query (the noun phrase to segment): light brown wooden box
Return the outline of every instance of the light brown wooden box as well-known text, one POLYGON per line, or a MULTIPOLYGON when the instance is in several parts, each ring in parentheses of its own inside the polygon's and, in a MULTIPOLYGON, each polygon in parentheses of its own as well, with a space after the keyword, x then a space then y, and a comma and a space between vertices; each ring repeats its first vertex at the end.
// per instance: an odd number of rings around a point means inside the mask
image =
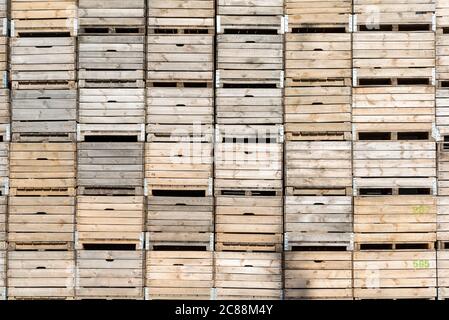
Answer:
POLYGON ((301 250, 301 247, 332 247, 351 248, 353 215, 352 200, 352 196, 286 196, 285 201, 285 230, 286 238, 284 241, 286 249, 293 250, 301 250))
MULTIPOLYGON (((7 31, 5 27, 4 22, 6 18, 10 17, 10 13, 9 6, 10 6, 8 0, 0 0, 0 34, 5 35, 6 35, 7 31)), ((0 293, 0 298, 3 297, 4 299, 3 293, 0 293)))
POLYGON ((57 197, 14 197, 9 197, 8 214, 8 242, 10 250, 69 250, 73 249, 74 242, 75 220, 75 198, 59 196, 57 197))
POLYGON ((10 143, 10 195, 15 196, 75 196, 76 179, 76 144, 72 143, 10 143))
POLYGON ((435 12, 435 0, 416 0, 405 2, 399 2, 392 0, 354 0, 353 5, 354 12, 357 16, 357 27, 368 25, 368 27, 373 28, 377 25, 428 25, 429 30, 431 28, 433 16, 435 12))
POLYGON ((284 17, 281 15, 267 15, 263 16, 257 15, 219 15, 219 24, 217 26, 217 33, 220 34, 224 33, 231 34, 238 34, 240 33, 245 34, 249 30, 253 33, 261 35, 268 34, 276 33, 280 35, 284 33, 284 28, 283 21, 284 17))
POLYGON ((437 156, 438 164, 438 195, 445 196, 449 195, 449 157, 449 150, 446 142, 439 142, 438 145, 438 158, 437 156))
POLYGON ((79 128, 81 136, 93 132, 114 135, 124 135, 137 136, 139 140, 144 140, 145 106, 145 93, 144 89, 127 88, 118 88, 110 89, 106 88, 98 89, 80 89, 79 94, 79 128))
POLYGON ((83 249, 85 245, 106 244, 110 244, 117 245, 122 244, 135 246, 135 249, 142 249, 144 244, 143 238, 145 213, 143 196, 77 196, 76 222, 77 240, 76 249, 83 249))
POLYGON ((348 141, 314 141, 310 142, 300 141, 286 141, 285 181, 286 191, 288 195, 350 195, 352 186, 352 174, 351 147, 352 143, 348 141))
MULTIPOLYGON (((8 205, 8 198, 5 196, 0 196, 0 252, 7 250, 7 225, 8 205)), ((0 287, 4 287, 4 285, 0 283, 0 287)), ((5 260, 3 260, 3 265, 5 262, 5 260)), ((1 258, 0 260, 0 265, 1 263, 1 258)))
POLYGON ((79 86, 82 88, 144 88, 145 50, 145 37, 140 35, 128 35, 124 36, 110 35, 90 35, 78 37, 78 68, 79 86))
POLYGON ((8 89, 0 89, 0 124, 9 124, 11 120, 10 111, 10 90, 8 89))
POLYGON ((422 251, 356 251, 353 256, 354 282, 354 299, 432 299, 436 298, 437 292, 436 288, 437 284, 436 253, 434 250, 422 251))
POLYGON ((239 34, 223 34, 217 36, 217 69, 219 73, 219 87, 225 87, 230 85, 255 84, 281 88, 283 84, 283 71, 284 67, 283 56, 283 35, 264 35, 257 34, 253 35, 239 34))
POLYGON ((436 125, 438 129, 441 136, 449 135, 449 92, 448 88, 436 88, 436 96, 435 100, 436 108, 436 125))
POLYGON ((173 35, 169 34, 152 34, 147 37, 147 79, 150 83, 165 82, 204 82, 211 83, 214 78, 214 36, 206 34, 177 34, 173 35))
POLYGON ((435 32, 383 32, 377 31, 375 32, 358 32, 353 34, 353 64, 356 74, 355 84, 358 86, 401 85, 415 84, 428 85, 432 85, 434 81, 435 55, 435 32))
POLYGON ((75 295, 74 289, 75 275, 75 257, 73 251, 9 251, 7 264, 8 268, 8 288, 7 292, 8 296, 8 300, 60 300, 73 299, 75 295))
POLYGON ((211 250, 213 249, 214 221, 214 198, 210 197, 188 197, 183 194, 176 196, 177 192, 169 191, 167 196, 151 196, 147 198, 148 207, 147 214, 147 249, 159 249, 180 246, 195 247, 199 247, 211 250))
POLYGON ((449 258, 449 251, 443 250, 437 252, 437 268, 438 290, 438 300, 445 300, 449 298, 449 266, 448 262, 449 258))
POLYGON ((216 289, 216 300, 277 300, 281 299, 283 283, 282 278, 282 261, 281 254, 275 253, 253 253, 215 252, 215 279, 214 286, 216 289))
POLYGON ((441 195, 437 197, 437 240, 439 244, 438 249, 447 249, 446 245, 449 241, 449 197, 446 195, 441 195))
POLYGON ((191 190, 203 191, 205 195, 210 196, 211 194, 213 171, 213 145, 209 143, 172 142, 162 143, 146 143, 145 158, 145 169, 146 185, 149 195, 155 195, 154 192, 160 190, 191 190))
POLYGON ((283 120, 283 105, 282 100, 283 94, 282 89, 276 88, 269 89, 249 88, 218 88, 216 92, 216 121, 220 124, 282 124, 283 120))
POLYGON ((426 195, 414 195, 410 196, 402 195, 397 196, 386 196, 366 197, 360 196, 354 198, 354 240, 357 248, 366 245, 391 245, 393 249, 399 249, 401 245, 426 245, 432 249, 436 240, 437 222, 437 197, 426 195))
POLYGON ((176 300, 180 299, 185 300, 210 300, 211 294, 213 283, 213 252, 189 251, 148 251, 146 265, 146 300, 176 300))
POLYGON ((436 16, 436 21, 437 27, 445 27, 449 26, 449 19, 448 21, 449 15, 449 1, 447 0, 436 0, 435 3, 436 8, 435 12, 436 16))
POLYGON ((96 251, 78 250, 76 254, 77 256, 76 299, 126 299, 143 300, 144 270, 144 255, 143 251, 96 251))
POLYGON ((127 195, 131 196, 143 195, 143 178, 144 144, 139 142, 126 143, 126 142, 82 142, 78 144, 78 163, 77 182, 79 195, 127 195))
MULTIPOLYGON (((447 27, 439 27, 436 32, 436 70, 437 84, 438 88, 440 88, 447 90, 449 86, 449 60, 447 57, 449 53, 449 35, 447 27)), ((449 11, 449 5, 448 7, 448 13, 449 11)), ((449 20, 449 17, 445 18, 449 20)))
POLYGON ((32 34, 40 34, 44 33, 51 34, 69 35, 76 36, 77 0, 60 0, 44 1, 22 0, 11 0, 11 18, 14 25, 12 36, 16 37, 25 36, 32 34))
POLYGON ((5 293, 7 275, 6 274, 6 260, 7 252, 4 250, 0 250, 0 300, 5 300, 4 291, 5 293))
POLYGON ((282 196, 247 197, 249 196, 219 196, 215 198, 216 206, 215 223, 216 251, 278 252, 282 252, 283 236, 283 221, 282 196))
MULTIPOLYGON (((4 73, 8 70, 9 66, 8 67, 9 55, 9 38, 5 36, 0 36, 0 70, 2 78, 4 78, 4 73)), ((5 79, 2 79, 0 83, 2 87, 6 87, 5 79)), ((0 25, 2 22, 0 17, 0 19, 0 25)))
POLYGON ((12 85, 13 89, 76 89, 76 59, 75 48, 76 38, 72 37, 31 38, 13 38, 10 40, 11 60, 11 64, 10 68, 12 85))
POLYGON ((283 15, 284 11, 284 0, 221 0, 217 1, 218 7, 218 15, 248 15, 255 16, 259 15, 262 16, 283 15))
POLYGON ((77 94, 76 90, 51 90, 44 89, 40 90, 12 90, 11 110, 12 124, 12 141, 17 142, 75 142, 77 114, 77 94))
POLYGON ((338 251, 310 251, 285 252, 285 277, 284 281, 285 291, 285 300, 352 300, 353 296, 352 287, 352 252, 338 251))
POLYGON ((352 12, 352 0, 331 0, 327 1, 315 0, 285 0, 285 14, 288 15, 289 31, 291 32, 293 28, 297 28, 301 27, 308 28, 312 27, 321 28, 346 28, 342 30, 346 30, 349 29, 350 19, 352 12))

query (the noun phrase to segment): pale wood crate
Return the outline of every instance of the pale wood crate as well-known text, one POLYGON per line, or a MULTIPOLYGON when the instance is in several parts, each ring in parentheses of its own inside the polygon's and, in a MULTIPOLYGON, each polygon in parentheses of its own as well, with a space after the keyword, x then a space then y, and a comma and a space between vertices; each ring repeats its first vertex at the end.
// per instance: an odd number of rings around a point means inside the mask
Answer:
MULTIPOLYGON (((0 70, 2 78, 3 78, 5 73, 8 69, 8 65, 9 43, 9 38, 4 36, 0 36, 0 70)), ((0 83, 2 87, 6 87, 8 85, 4 82, 5 80, 6 79, 2 79, 0 83)), ((1 24, 1 19, 0 22, 1 24)))
POLYGON ((218 88, 216 92, 216 119, 219 124, 283 124, 283 107, 282 98, 283 96, 282 89, 276 88, 267 89, 255 88, 218 88))
POLYGON ((129 0, 125 1, 115 0, 78 0, 78 11, 80 30, 80 34, 93 34, 97 33, 120 34, 145 34, 145 0, 129 0))
POLYGON ((72 37, 48 37, 44 38, 41 37, 37 38, 10 38, 11 61, 10 63, 12 87, 15 89, 76 89, 76 59, 75 48, 76 38, 72 37))
POLYGON ((212 250, 211 245, 211 239, 213 239, 214 229, 214 197, 188 197, 189 193, 176 192, 177 191, 168 191, 166 196, 151 196, 147 198, 147 220, 146 224, 147 232, 147 249, 159 249, 177 247, 197 247, 212 250))
MULTIPOLYGON (((435 12, 435 0, 415 0, 403 2, 399 2, 394 0, 354 0, 353 5, 354 12, 357 16, 357 26, 360 28, 365 26, 371 29, 377 26, 392 25, 396 27, 404 25, 412 27, 413 25, 417 25, 423 27, 422 25, 427 26, 427 30, 431 29, 433 16, 435 12)), ((417 30, 423 30, 417 27, 417 30)))
POLYGON ((407 245, 424 245, 428 247, 433 247, 436 240, 437 224, 437 197, 429 195, 398 195, 394 196, 376 196, 376 197, 364 196, 354 197, 354 241, 357 248, 368 247, 372 245, 387 245, 394 249, 398 249, 402 246, 407 245))
POLYGON ((138 35, 119 36, 115 35, 100 36, 91 35, 78 37, 78 67, 79 87, 84 88, 144 88, 145 50, 145 37, 138 35))
POLYGON ((78 169, 77 173, 78 195, 125 195, 134 196, 143 195, 143 174, 144 144, 139 142, 80 142, 78 145, 78 169))
POLYGON ((7 264, 8 268, 8 288, 7 292, 8 296, 8 300, 65 300, 74 298, 75 272, 75 255, 73 251, 9 251, 7 264))
POLYGON ((346 249, 351 247, 353 215, 352 200, 352 196, 285 196, 284 210, 285 216, 284 231, 286 235, 285 248, 289 250, 299 250, 303 247, 319 249, 323 247, 338 247, 346 249))
POLYGON ((7 277, 6 272, 6 260, 7 252, 4 250, 0 250, 0 300, 4 300, 5 298, 3 295, 4 288, 6 287, 6 281, 7 277))
POLYGON ((418 131, 425 130, 430 132, 435 122, 435 116, 436 112, 435 103, 435 88, 432 86, 397 86, 395 87, 359 87, 353 89, 353 99, 352 120, 354 125, 355 131, 369 130, 373 129, 379 131, 383 129, 387 131, 405 130, 412 131, 418 131))
POLYGON ((215 130, 216 143, 231 143, 234 141, 238 143, 244 143, 245 139, 252 142, 260 142, 265 143, 269 142, 270 144, 277 143, 283 143, 283 127, 280 125, 276 125, 270 124, 266 125, 260 124, 234 124, 218 125, 217 123, 215 130))
POLYGON ((10 90, 8 89, 0 89, 0 124, 9 124, 11 120, 10 111, 10 90))
POLYGON ((447 57, 449 54, 449 30, 447 27, 437 28, 436 37, 436 67, 437 87, 443 89, 441 90, 447 91, 449 84, 449 60, 447 57))
POLYGON ((410 250, 412 251, 356 251, 353 253, 354 291, 354 299, 435 299, 437 294, 436 288, 437 284, 436 253, 434 250, 422 251, 410 250))
POLYGON ((126 299, 143 300, 144 272, 144 251, 124 251, 110 250, 104 251, 78 250, 76 254, 77 258, 76 273, 76 299, 126 299))
POLYGON ((236 86, 245 84, 270 86, 270 88, 281 88, 284 80, 282 76, 284 67, 283 56, 283 35, 245 34, 222 34, 217 36, 217 69, 219 73, 219 87, 221 88, 232 85, 236 86))
POLYGON ((221 300, 280 300, 282 295, 283 282, 282 277, 282 258, 280 253, 253 253, 215 252, 214 256, 215 260, 215 277, 214 286, 216 289, 216 299, 221 300))
POLYGON ((357 73, 356 86, 382 86, 418 84, 425 85, 432 85, 435 65, 435 32, 385 32, 377 31, 375 32, 359 32, 353 34, 353 65, 357 73))
POLYGON ((288 195, 351 195, 352 181, 351 141, 287 141, 285 148, 286 157, 285 162, 285 181, 286 191, 288 195))
POLYGON ((12 135, 12 141, 17 142, 72 142, 76 141, 77 102, 77 90, 53 90, 43 89, 41 90, 13 90, 11 99, 12 135))
POLYGON ((309 28, 332 29, 339 28, 340 33, 349 29, 350 17, 352 14, 352 0, 332 0, 328 1, 314 0, 285 0, 285 14, 288 15, 289 27, 290 32, 295 28, 309 28))
POLYGON ((218 10, 218 15, 256 15, 262 16, 279 15, 283 15, 284 11, 284 0, 217 0, 218 10))
POLYGON ((284 292, 286 300, 352 300, 353 296, 352 287, 352 252, 338 251, 296 251, 294 252, 286 252, 284 266, 285 270, 284 283, 285 290, 284 292))
POLYGON ((442 250, 437 252, 437 272, 438 278, 437 276, 438 282, 438 300, 445 300, 449 298, 449 251, 442 250))
POLYGON ((69 197, 56 196, 48 197, 17 197, 13 196, 9 197, 8 214, 8 243, 10 250, 68 250, 73 249, 74 242, 75 220, 75 197, 69 197))
POLYGON ((445 196, 449 195, 449 151, 445 137, 443 142, 438 143, 438 158, 437 156, 438 162, 438 195, 445 196))
POLYGON ((145 158, 145 169, 146 185, 149 195, 156 195, 153 193, 163 190, 190 190, 203 191, 206 196, 211 195, 211 182, 213 175, 213 147, 212 143, 169 142, 146 143, 145 158))
POLYGON ((359 189, 384 188, 392 189, 411 188, 422 188, 429 189, 428 195, 435 192, 436 176, 436 145, 433 141, 419 140, 402 140, 394 141, 385 140, 381 141, 356 141, 353 145, 353 155, 354 177, 355 188, 359 189))
POLYGON ((177 34, 173 35, 169 34, 152 34, 147 37, 147 79, 150 83, 167 82, 187 82, 191 81, 198 82, 212 82, 214 77, 214 36, 206 34, 177 34))
POLYGON ((76 184, 76 143, 10 143, 10 194, 13 196, 74 196, 76 184))
POLYGON ((441 195, 437 197, 437 240, 439 245, 438 249, 446 249, 446 245, 449 241, 449 197, 446 195, 441 195))
POLYGON ((447 0, 435 0, 436 10, 435 9, 436 17, 436 21, 437 27, 448 27, 449 25, 449 1, 447 0))
MULTIPOLYGON (((8 198, 5 196, 0 196, 0 252, 7 250, 7 225, 8 205, 8 198)), ((2 287, 1 283, 0 282, 0 287, 2 287)))
POLYGON ((110 89, 106 88, 96 89, 88 89, 84 88, 79 90, 79 129, 82 137, 84 132, 101 132, 102 134, 139 136, 138 137, 143 140, 144 131, 145 117, 145 93, 144 89, 128 88, 118 88, 110 89))
POLYGON ((56 34, 61 36, 65 36, 69 35, 76 36, 77 4, 77 0, 58 0, 46 1, 24 0, 11 0, 11 18, 14 24, 14 33, 11 35, 15 37, 26 36, 32 34, 56 34))
POLYGON ((255 192, 264 191, 277 195, 282 193, 283 148, 282 143, 267 143, 263 140, 255 142, 245 143, 242 141, 225 141, 215 144, 215 190, 216 196, 225 194, 229 192, 233 193, 238 192, 250 195, 255 192))
MULTIPOLYGON (((5 179, 9 176, 10 168, 10 163, 9 165, 10 159, 9 160, 10 154, 10 146, 8 142, 0 142, 0 186, 3 187, 5 186, 5 179)), ((5 194, 5 190, 1 189, 0 192, 1 195, 5 194)))
POLYGON ((270 15, 266 16, 250 15, 221 15, 219 19, 220 23, 217 33, 222 34, 246 34, 244 33, 263 35, 276 33, 276 34, 280 35, 284 33, 283 25, 282 21, 284 16, 280 15, 270 15))
POLYGON ((282 252, 283 236, 283 219, 282 196, 262 196, 258 197, 238 196, 219 196, 215 198, 216 203, 215 224, 215 249, 219 251, 282 252))
POLYGON ((285 90, 284 102, 285 106, 285 131, 287 140, 292 141, 300 141, 351 140, 351 113, 352 109, 351 100, 351 87, 287 87, 285 90))
POLYGON ((213 252, 189 251, 148 251, 146 263, 146 300, 210 300, 213 283, 213 252))
POLYGON ((137 249, 143 249, 143 236, 145 219, 144 200, 144 196, 77 196, 76 224, 77 240, 76 249, 83 249, 86 245, 105 244, 110 244, 117 245, 121 244, 133 246, 137 249))

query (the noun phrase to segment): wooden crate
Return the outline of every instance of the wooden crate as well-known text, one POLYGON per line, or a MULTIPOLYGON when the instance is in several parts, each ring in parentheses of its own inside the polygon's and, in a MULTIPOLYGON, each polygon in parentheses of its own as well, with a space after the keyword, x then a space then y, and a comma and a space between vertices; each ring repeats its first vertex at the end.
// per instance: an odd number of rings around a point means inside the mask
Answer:
POLYGON ((76 184, 76 144, 72 143, 11 143, 10 148, 10 194, 13 196, 74 196, 76 184))
POLYGON ((77 255, 76 278, 76 299, 128 299, 143 300, 144 270, 144 255, 143 251, 100 251, 80 250, 75 254, 77 255))
POLYGON ((82 142, 78 144, 78 195, 128 195, 132 196, 143 195, 143 162, 144 144, 139 142, 126 143, 124 142, 114 142, 110 143, 106 142, 82 142))
POLYGON ((11 109, 12 117, 12 141, 17 142, 76 142, 77 102, 77 90, 12 90, 12 105, 11 109))
POLYGON ((10 90, 8 89, 0 89, 0 124, 10 124, 11 120, 10 113, 10 90))
POLYGON ((74 299, 75 267, 75 257, 73 251, 9 251, 7 264, 8 268, 8 288, 7 292, 8 296, 8 300, 59 300, 74 299))
POLYGON ((210 300, 213 283, 213 252, 187 251, 148 251, 146 263, 146 300, 210 300))
MULTIPOLYGON (((174 125, 180 125, 187 128, 193 124, 204 125, 209 125, 213 124, 214 118, 214 88, 190 88, 182 87, 178 88, 168 87, 152 87, 147 89, 147 105, 146 122, 148 125, 148 132, 154 132, 153 134, 159 134, 154 130, 158 129, 158 125, 162 125, 161 129, 169 129, 174 125)), ((168 133, 163 131, 158 133, 160 134, 168 133)), ((149 137, 148 141, 153 140, 149 137)))
POLYGON ((253 88, 281 88, 283 85, 283 71, 284 67, 283 56, 283 35, 249 34, 238 34, 222 34, 217 36, 217 65, 218 75, 216 80, 220 88, 232 87, 239 88, 248 88, 248 84, 253 88))
POLYGON ((352 179, 351 142, 347 141, 313 141, 309 142, 299 141, 287 141, 285 149, 286 155, 286 160, 285 183, 287 195, 351 195, 352 179))
POLYGON ((300 141, 351 140, 351 113, 352 109, 351 100, 351 87, 287 87, 285 90, 285 96, 284 100, 285 108, 285 130, 287 140, 294 141, 300 141))
POLYGON ((222 143, 215 144, 215 192, 216 196, 223 195, 254 195, 260 192, 266 192, 270 195, 278 195, 282 193, 283 147, 282 143, 266 143, 262 141, 245 143, 244 141, 226 141, 222 143))
POLYGON ((79 89, 79 131, 82 139, 84 135, 94 134, 117 135, 124 135, 137 136, 139 140, 144 140, 145 108, 145 94, 144 89, 124 88, 105 89, 79 89))
POLYGON ((76 89, 76 60, 75 47, 76 38, 60 38, 56 37, 48 38, 13 38, 10 40, 11 46, 11 75, 12 87, 15 89, 76 89))
POLYGON ((365 195, 371 194, 370 189, 374 192, 381 189, 385 191, 381 193, 385 195, 390 194, 409 194, 406 189, 414 189, 420 193, 431 194, 436 193, 436 145, 433 141, 419 140, 399 140, 395 141, 387 140, 379 141, 355 141, 353 145, 354 188, 356 189, 358 194, 365 195))
POLYGON ((397 86, 395 87, 359 87, 353 89, 353 101, 352 120, 354 124, 355 131, 361 131, 382 130, 383 127, 385 131, 395 130, 406 130, 413 131, 424 130, 431 131, 435 121, 435 88, 432 86, 397 86))
POLYGON ((274 88, 269 89, 255 88, 218 88, 216 92, 216 121, 220 124, 283 124, 283 104, 282 100, 283 94, 282 89, 274 88))
POLYGON ((353 215, 352 200, 352 196, 286 196, 285 201, 285 235, 284 243, 285 249, 292 250, 298 248, 299 251, 303 247, 319 249, 325 247, 338 247, 341 249, 351 249, 353 215))
POLYGON ((283 131, 283 125, 275 125, 271 124, 267 125, 259 124, 237 124, 233 125, 229 124, 223 125, 218 125, 218 123, 215 127, 215 139, 216 143, 230 143, 235 142, 239 143, 250 142, 275 143, 282 144, 284 140, 283 131))
POLYGON ((378 32, 361 32, 353 34, 353 63, 355 75, 354 86, 360 86, 432 85, 435 81, 434 75, 435 65, 435 32, 378 32))
POLYGON ((449 297, 449 251, 443 250, 445 251, 437 251, 437 272, 438 278, 437 276, 438 282, 438 300, 447 300, 449 297))
POLYGON ((443 136, 449 135, 449 89, 445 88, 436 88, 436 96, 435 100, 436 108, 436 125, 440 135, 443 136))
POLYGON ((125 1, 113 0, 78 0, 78 10, 80 30, 79 31, 80 34, 122 34, 126 35, 133 34, 145 34, 145 0, 129 0, 125 1))
POLYGON ((7 275, 6 274, 6 259, 7 253, 5 250, 1 250, 0 253, 0 300, 5 300, 4 291, 5 293, 7 275))
POLYGON ((449 19, 448 21, 449 15, 449 1, 447 0, 436 0, 435 3, 435 7, 436 20, 437 28, 445 27, 449 27, 449 19))
POLYGON ((449 248, 449 197, 446 195, 442 195, 437 197, 437 233, 438 249, 444 250, 449 248))
POLYGON ((284 292, 286 300, 350 300, 353 298, 352 285, 352 252, 338 251, 315 251, 307 252, 298 251, 294 252, 285 252, 285 261, 284 292))
POLYGON ((151 196, 147 198, 148 207, 147 214, 147 249, 155 249, 160 250, 175 247, 198 247, 210 250, 213 249, 214 219, 214 197, 188 197, 189 193, 181 193, 176 196, 177 192, 170 192, 165 196, 151 196))
POLYGON ((436 257, 436 252, 432 250, 426 251, 357 251, 353 253, 354 291, 354 299, 435 299, 437 292, 436 288, 437 282, 436 257))
POLYGON ((6 180, 9 176, 9 160, 10 162, 9 156, 10 146, 8 142, 0 142, 0 196, 6 194, 6 190, 4 188, 6 184, 6 180))
POLYGON ((8 225, 8 241, 10 250, 73 250, 75 225, 75 198, 58 196, 54 197, 19 197, 13 196, 9 198, 8 225))
POLYGON ((96 36, 91 35, 78 37, 79 41, 78 51, 79 85, 82 88, 142 88, 145 86, 144 81, 145 46, 144 41, 144 36, 136 35, 117 36, 115 35, 102 35, 96 36))
MULTIPOLYGON (((8 31, 6 30, 8 30, 6 22, 8 17, 10 17, 10 11, 9 9, 10 5, 8 0, 0 0, 0 34, 5 35, 7 35, 8 31)), ((1 298, 5 296, 2 296, 2 292, 0 290, 0 298, 1 298)))
POLYGON ((342 32, 348 31, 353 27, 350 27, 350 20, 352 13, 352 0, 332 0, 328 1, 314 0, 285 0, 285 12, 288 17, 288 22, 289 32, 298 30, 308 32, 309 29, 313 29, 328 30, 342 32))
POLYGON ((217 0, 218 8, 218 14, 221 15, 257 15, 262 16, 279 15, 283 15, 284 11, 284 0, 236 0, 217 0))
POLYGON ((215 276, 216 300, 277 300, 281 299, 283 286, 282 279, 282 261, 281 254, 275 253, 245 253, 223 252, 215 252, 215 276))
POLYGON ((376 196, 354 197, 354 239, 356 248, 362 250, 371 248, 376 245, 387 248, 394 249, 408 248, 414 246, 424 246, 432 249, 436 240, 437 222, 437 197, 426 195, 403 195, 395 196, 376 196))
POLYGON ((155 192, 163 190, 179 190, 202 191, 204 196, 210 196, 211 194, 213 171, 213 145, 210 143, 170 142, 168 143, 147 143, 145 153, 145 167, 146 187, 149 195, 155 195, 155 192))
POLYGON ((268 34, 284 34, 284 17, 281 15, 269 15, 265 16, 255 15, 222 15, 218 17, 217 26, 217 33, 222 34, 222 33, 229 34, 261 34, 259 35, 268 34))
POLYGON ((437 156, 438 164, 438 195, 445 196, 449 195, 449 145, 447 142, 449 137, 443 137, 443 142, 438 142, 438 158, 437 156))
POLYGON ((212 83, 214 76, 214 36, 206 34, 177 34, 173 35, 169 34, 152 34, 147 37, 147 81, 151 84, 159 86, 159 83, 191 82, 204 83, 212 83))
POLYGON ((147 141, 151 143, 171 143, 175 142, 180 143, 212 143, 214 134, 214 126, 211 124, 203 124, 200 122, 194 122, 189 124, 155 124, 151 123, 146 126, 147 141))
POLYGON ((143 242, 144 222, 144 200, 143 196, 78 196, 77 201, 76 222, 77 220, 76 232, 76 249, 83 249, 87 246, 99 244, 99 245, 108 244, 118 245, 120 244, 132 246, 136 249, 142 249, 144 244, 143 242))
POLYGON ((414 28, 417 30, 432 30, 432 22, 435 11, 435 0, 415 0, 407 2, 400 2, 393 0, 353 0, 353 9, 356 16, 356 25, 359 30, 366 31, 375 30, 381 28, 389 28, 395 31, 404 29, 407 30, 414 28))
MULTIPOLYGON (((7 87, 6 79, 3 79, 6 77, 9 66, 8 67, 9 47, 9 38, 5 36, 0 36, 0 68, 1 76, 0 87, 7 87)), ((0 24, 2 23, 0 17, 0 24)))
MULTIPOLYGON (((7 225, 8 205, 8 198, 5 196, 0 196, 0 252, 7 250, 7 225)), ((4 287, 4 285, 2 286, 0 282, 0 287, 4 287)), ((0 260, 0 265, 1 263, 1 258, 0 260)))
POLYGON ((11 17, 13 25, 11 35, 14 37, 24 37, 36 35, 48 34, 60 36, 67 36, 69 35, 76 36, 77 30, 76 22, 77 18, 77 0, 57 0, 47 1, 25 0, 11 0, 11 17))
POLYGON ((320 86, 329 87, 350 87, 352 83, 352 35, 349 33, 288 33, 286 37, 285 51, 286 87, 316 87, 320 86))
POLYGON ((185 34, 191 33, 190 30, 200 30, 204 33, 214 33, 215 17, 215 0, 182 1, 174 0, 147 0, 148 14, 148 20, 147 24, 149 33, 161 33, 165 30, 172 30, 172 33, 185 34))
MULTIPOLYGON (((436 32, 436 67, 437 87, 447 90, 449 86, 449 60, 447 56, 449 55, 449 27, 439 27, 436 32)), ((447 11, 449 14, 449 6, 447 11)))
POLYGON ((241 196, 219 196, 215 198, 216 206, 215 224, 216 244, 215 248, 217 251, 282 252, 283 234, 283 219, 282 196, 253 197, 241 196))

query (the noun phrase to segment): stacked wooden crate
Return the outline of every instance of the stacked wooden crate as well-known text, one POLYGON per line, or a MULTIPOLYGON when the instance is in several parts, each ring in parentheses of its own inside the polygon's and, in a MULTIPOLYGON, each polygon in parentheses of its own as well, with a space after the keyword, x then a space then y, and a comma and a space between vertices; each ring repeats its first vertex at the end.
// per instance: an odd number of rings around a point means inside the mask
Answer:
POLYGON ((283 82, 283 41, 284 37, 283 20, 283 1, 237 1, 219 0, 217 18, 216 110, 215 169, 215 199, 216 203, 215 240, 215 286, 217 299, 280 299, 282 286, 281 258, 283 225, 282 202, 283 116, 282 106, 283 82))
POLYGON ((9 13, 8 2, 7 0, 0 0, 0 137, 3 137, 2 142, 9 140, 10 130, 10 94, 8 82, 9 77, 8 72, 9 68, 8 64, 9 58, 9 43, 8 30, 7 26, 9 13))
POLYGON ((6 240, 7 238, 7 229, 6 231, 7 223, 7 197, 3 196, 0 199, 0 300, 6 300, 6 285, 7 281, 6 268, 7 244, 6 240))
POLYGON ((174 0, 158 1, 148 0, 147 5, 148 9, 147 38, 147 110, 146 127, 147 141, 145 155, 145 185, 148 205, 147 226, 146 299, 210 299, 213 277, 213 209, 214 203, 212 191, 214 100, 214 73, 215 0, 185 1, 181 2, 174 0))
POLYGON ((354 7, 355 15, 353 49, 354 79, 353 100, 353 129, 354 143, 353 150, 354 194, 354 232, 355 250, 353 259, 354 277, 354 298, 367 299, 436 298, 436 253, 434 249, 436 238, 437 198, 436 169, 436 145, 432 129, 435 125, 435 36, 433 18, 435 11, 434 0, 416 0, 411 11, 408 4, 399 3, 392 5, 391 1, 355 0, 354 7), (373 19, 373 4, 376 8, 373 19))

